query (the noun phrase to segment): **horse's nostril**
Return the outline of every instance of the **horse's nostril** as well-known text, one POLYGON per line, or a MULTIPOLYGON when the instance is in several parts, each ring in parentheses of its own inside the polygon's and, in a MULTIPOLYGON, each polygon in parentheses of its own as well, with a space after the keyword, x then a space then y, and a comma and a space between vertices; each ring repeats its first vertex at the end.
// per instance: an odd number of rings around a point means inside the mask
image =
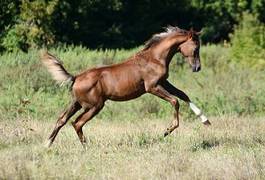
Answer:
POLYGON ((198 66, 197 68, 197 72, 201 70, 201 66, 198 66))
POLYGON ((197 70, 196 66, 192 66, 192 71, 194 72, 198 71, 197 70))

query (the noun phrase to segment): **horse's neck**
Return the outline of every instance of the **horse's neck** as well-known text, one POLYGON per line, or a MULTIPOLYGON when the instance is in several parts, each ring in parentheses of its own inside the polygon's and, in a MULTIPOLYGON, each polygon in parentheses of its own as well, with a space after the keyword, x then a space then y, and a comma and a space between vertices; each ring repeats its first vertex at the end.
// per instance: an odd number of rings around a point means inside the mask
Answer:
POLYGON ((162 42, 153 49, 153 54, 156 60, 157 58, 162 63, 168 67, 173 57, 177 52, 180 44, 186 41, 187 39, 187 35, 176 35, 174 38, 174 36, 170 39, 162 42))

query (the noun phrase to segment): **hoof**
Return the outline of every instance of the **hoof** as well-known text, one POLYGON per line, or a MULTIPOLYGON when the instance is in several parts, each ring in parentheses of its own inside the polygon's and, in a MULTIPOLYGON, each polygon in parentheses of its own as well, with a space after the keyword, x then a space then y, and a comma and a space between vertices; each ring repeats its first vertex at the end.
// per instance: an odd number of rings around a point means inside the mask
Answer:
POLYGON ((51 140, 47 140, 44 144, 45 149, 46 148, 49 148, 50 147, 52 143, 51 140))
POLYGON ((205 125, 208 126, 212 125, 211 124, 209 120, 208 120, 202 123, 205 125))
POLYGON ((88 150, 88 146, 87 143, 82 143, 83 150, 86 151, 88 150))
POLYGON ((171 133, 167 131, 164 133, 164 137, 168 136, 168 135, 171 133))

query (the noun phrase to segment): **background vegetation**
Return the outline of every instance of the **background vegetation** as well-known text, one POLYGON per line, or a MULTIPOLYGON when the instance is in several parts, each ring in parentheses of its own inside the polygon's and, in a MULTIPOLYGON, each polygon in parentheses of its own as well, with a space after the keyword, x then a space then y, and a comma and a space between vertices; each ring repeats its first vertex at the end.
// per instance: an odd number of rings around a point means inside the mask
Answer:
POLYGON ((22 0, 18 1, 4 0, 0 2, 0 114, 0 162, 0 179, 51 179, 55 178, 72 179, 265 179, 265 129, 265 27, 264 0, 187 1, 154 1, 144 0, 140 1, 102 0, 90 1, 86 0, 22 0), (178 55, 174 57, 170 66, 170 81, 179 88, 185 91, 198 106, 202 108, 213 124, 210 128, 204 128, 185 103, 181 102, 181 116, 180 127, 169 137, 163 138, 163 133, 173 116, 172 108, 169 104, 153 96, 147 94, 133 101, 123 102, 107 102, 101 113, 85 126, 84 132, 89 138, 89 149, 84 152, 72 127, 64 126, 51 149, 44 149, 43 143, 50 133, 59 114, 68 104, 70 100, 69 90, 67 86, 62 87, 54 82, 39 60, 39 48, 46 47, 63 61, 65 66, 71 73, 76 74, 88 68, 121 62, 142 48, 141 44, 156 32, 160 32, 166 24, 177 25, 183 28, 194 27, 198 30, 203 28, 201 52, 202 69, 201 73, 192 73, 184 59, 178 55))
POLYGON ((256 20, 265 23, 265 0, 226 0, 222 1, 204 0, 177 0, 167 0, 163 1, 157 0, 77 0, 21 0, 17 1, 9 0, 2 0, 0 3, 0 30, 1 48, 4 50, 9 50, 21 49, 26 51, 30 48, 40 47, 44 45, 54 46, 62 43, 78 45, 82 45, 91 48, 129 48, 138 46, 150 37, 153 33, 161 31, 161 28, 169 24, 188 29, 192 27, 198 30, 203 29, 204 33, 202 39, 204 43, 211 42, 218 42, 229 39, 229 33, 233 32, 234 26, 242 21, 243 12, 247 12, 255 16, 256 20))

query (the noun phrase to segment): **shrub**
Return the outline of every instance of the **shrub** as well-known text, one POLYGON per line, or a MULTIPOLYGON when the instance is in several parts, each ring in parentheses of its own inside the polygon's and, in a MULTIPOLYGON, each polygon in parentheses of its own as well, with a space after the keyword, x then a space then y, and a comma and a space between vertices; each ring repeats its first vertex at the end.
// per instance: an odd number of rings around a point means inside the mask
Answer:
POLYGON ((232 45, 230 53, 231 60, 236 63, 242 65, 246 67, 249 67, 257 69, 265 69, 265 28, 264 24, 260 23, 255 16, 247 13, 243 13, 243 18, 242 20, 236 28, 234 33, 231 37, 231 41, 232 45))
POLYGON ((43 0, 34 1, 26 0, 22 0, 20 7, 20 13, 17 20, 16 24, 7 28, 7 32, 2 41, 2 46, 8 51, 21 49, 26 51, 30 48, 42 47, 40 46, 45 45, 53 44, 55 39, 53 30, 51 25, 53 21, 52 20, 52 14, 54 13, 56 5, 58 4, 58 0, 54 0, 47 2, 43 0))

